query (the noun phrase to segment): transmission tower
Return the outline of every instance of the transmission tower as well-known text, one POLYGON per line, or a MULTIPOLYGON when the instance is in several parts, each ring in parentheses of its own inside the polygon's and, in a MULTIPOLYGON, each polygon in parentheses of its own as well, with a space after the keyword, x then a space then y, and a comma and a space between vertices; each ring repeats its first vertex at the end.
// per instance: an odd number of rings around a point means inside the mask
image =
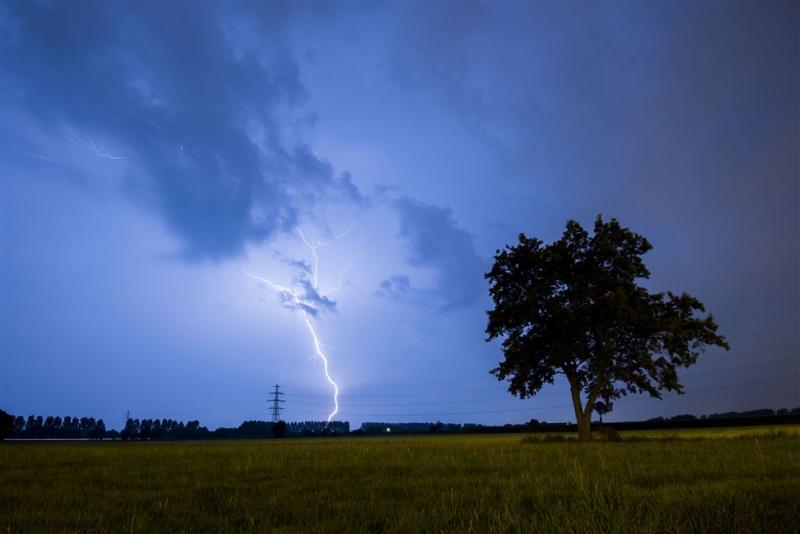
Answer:
POLYGON ((285 394, 279 390, 280 385, 274 385, 274 390, 270 392, 270 398, 269 398, 271 417, 272 415, 272 422, 276 422, 280 420, 280 417, 282 409, 281 403, 287 402, 280 397, 285 394))

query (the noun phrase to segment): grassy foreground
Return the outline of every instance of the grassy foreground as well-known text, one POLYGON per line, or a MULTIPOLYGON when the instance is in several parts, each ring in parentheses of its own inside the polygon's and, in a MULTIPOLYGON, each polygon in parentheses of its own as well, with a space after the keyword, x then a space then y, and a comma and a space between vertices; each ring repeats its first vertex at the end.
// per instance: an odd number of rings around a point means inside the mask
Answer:
POLYGON ((800 436, 796 435, 605 443, 523 443, 521 435, 311 439, 301 440, 134 443, 0 443, 0 532, 153 532, 293 531, 336 532, 538 531, 544 532, 797 532, 800 524, 800 436))

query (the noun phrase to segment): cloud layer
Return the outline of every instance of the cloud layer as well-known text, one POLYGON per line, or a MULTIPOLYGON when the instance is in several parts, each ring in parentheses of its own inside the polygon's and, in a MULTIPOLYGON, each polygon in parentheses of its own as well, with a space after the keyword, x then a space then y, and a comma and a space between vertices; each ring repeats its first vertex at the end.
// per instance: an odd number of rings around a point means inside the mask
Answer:
POLYGON ((406 196, 392 201, 392 206, 400 218, 400 236, 406 241, 406 259, 412 266, 432 269, 435 281, 434 287, 425 291, 413 287, 409 278, 403 275, 395 275, 379 284, 378 294, 398 301, 412 295, 434 301, 440 308, 449 309, 473 304, 486 291, 482 276, 487 267, 476 251, 473 236, 458 225, 449 209, 424 204, 406 196))
MULTIPOLYGON (((284 45, 280 32, 266 24, 257 31, 247 25, 248 12, 228 13, 223 5, 199 4, 136 4, 86 1, 77 3, 12 3, 3 17, 3 110, 24 109, 45 129, 68 132, 99 158, 114 159, 126 166, 131 193, 149 198, 172 230, 184 242, 184 254, 190 258, 222 258, 240 253, 247 242, 258 242, 295 225, 300 211, 324 194, 364 201, 347 173, 337 175, 330 164, 315 154, 302 137, 309 117, 301 113, 306 93, 299 79, 297 64, 284 45), (115 147, 113 152, 93 141, 100 137, 115 147)), ((280 4, 268 4, 260 15, 271 21, 282 17, 280 4)), ((16 136, 12 124, 7 138, 23 149, 37 141, 16 136)))

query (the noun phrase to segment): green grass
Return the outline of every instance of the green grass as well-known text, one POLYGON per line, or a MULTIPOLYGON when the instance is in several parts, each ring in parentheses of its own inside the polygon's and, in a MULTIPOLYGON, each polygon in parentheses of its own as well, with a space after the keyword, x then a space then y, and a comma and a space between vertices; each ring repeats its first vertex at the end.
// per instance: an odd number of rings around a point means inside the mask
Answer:
POLYGON ((800 521, 800 436, 788 434, 730 439, 648 441, 613 443, 524 443, 521 435, 392 437, 251 441, 128 443, 2 443, 0 449, 0 532, 224 532, 228 531, 333 532, 797 532, 800 521))
POLYGON ((669 437, 692 438, 734 438, 746 436, 762 436, 777 433, 785 433, 794 434, 800 437, 800 424, 786 424, 782 425, 767 425, 735 427, 706 428, 694 429, 666 430, 648 430, 626 431, 621 432, 623 437, 635 436, 638 437, 669 437))

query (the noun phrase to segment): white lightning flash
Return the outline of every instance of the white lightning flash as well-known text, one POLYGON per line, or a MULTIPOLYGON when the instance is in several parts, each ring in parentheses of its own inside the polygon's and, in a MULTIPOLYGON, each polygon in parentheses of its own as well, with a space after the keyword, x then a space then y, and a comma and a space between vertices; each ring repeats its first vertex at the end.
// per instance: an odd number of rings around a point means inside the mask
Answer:
POLYGON ((80 136, 74 135, 71 137, 79 144, 85 148, 90 150, 100 157, 112 160, 126 160, 126 157, 112 154, 104 147, 96 145, 91 137, 87 135, 85 139, 80 136))
MULTIPOLYGON (((328 424, 339 411, 339 386, 332 377, 329 370, 329 360, 312 323, 312 316, 316 314, 317 308, 314 301, 307 298, 295 289, 277 284, 265 278, 256 275, 239 268, 240 272, 267 285, 277 292, 289 307, 299 311, 313 341, 315 353, 322 361, 326 379, 333 389, 334 410, 327 417, 328 424)), ((325 299, 329 295, 340 290, 347 274, 353 265, 352 261, 340 276, 338 286, 326 292, 320 292, 319 287, 319 258, 318 249, 348 235, 353 228, 352 226, 343 233, 338 235, 327 241, 319 241, 313 245, 298 228, 298 233, 305 247, 310 251, 313 262, 311 273, 311 287, 318 298, 325 299)))

